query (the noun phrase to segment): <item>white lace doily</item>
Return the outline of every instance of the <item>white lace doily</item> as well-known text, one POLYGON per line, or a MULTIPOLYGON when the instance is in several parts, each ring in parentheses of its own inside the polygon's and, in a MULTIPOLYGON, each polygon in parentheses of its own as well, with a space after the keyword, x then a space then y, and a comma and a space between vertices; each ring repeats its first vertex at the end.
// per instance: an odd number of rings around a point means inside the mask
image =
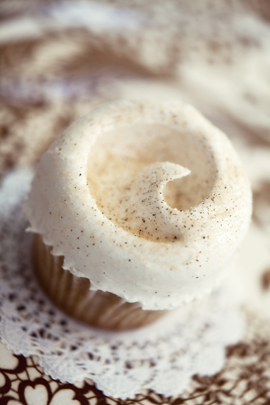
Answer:
POLYGON ((224 286, 210 296, 181 308, 160 320, 153 325, 131 332, 104 332, 81 324, 69 318, 51 304, 40 289, 33 275, 31 261, 31 235, 24 232, 27 224, 20 208, 21 202, 29 188, 33 172, 21 169, 6 176, 0 192, 0 337, 7 347, 17 354, 26 356, 37 355, 45 372, 55 379, 72 383, 91 378, 106 395, 121 399, 132 398, 146 387, 166 396, 179 395, 194 374, 211 375, 221 370, 224 364, 226 346, 237 342, 242 336, 244 328, 243 316, 239 308, 239 300, 231 291, 230 285, 224 286))

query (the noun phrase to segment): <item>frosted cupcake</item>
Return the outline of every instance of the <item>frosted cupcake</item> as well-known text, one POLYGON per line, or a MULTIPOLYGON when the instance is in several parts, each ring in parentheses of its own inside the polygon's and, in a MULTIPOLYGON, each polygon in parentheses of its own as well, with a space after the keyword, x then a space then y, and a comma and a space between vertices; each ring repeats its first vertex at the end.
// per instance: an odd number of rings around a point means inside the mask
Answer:
POLYGON ((181 102, 151 103, 123 101, 119 101, 103 105, 77 120, 59 136, 39 162, 28 200, 23 207, 30 222, 30 230, 36 234, 34 248, 36 274, 45 291, 59 307, 73 317, 97 327, 112 329, 131 329, 150 323, 165 313, 206 294, 221 282, 233 254, 237 251, 248 228, 251 214, 251 193, 249 183, 234 149, 226 136, 203 117, 193 108, 181 102))

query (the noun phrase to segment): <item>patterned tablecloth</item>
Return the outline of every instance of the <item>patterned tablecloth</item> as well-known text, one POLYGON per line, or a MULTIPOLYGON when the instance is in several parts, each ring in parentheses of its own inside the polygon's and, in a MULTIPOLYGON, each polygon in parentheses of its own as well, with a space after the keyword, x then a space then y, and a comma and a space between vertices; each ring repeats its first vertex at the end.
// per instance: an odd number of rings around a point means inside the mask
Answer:
POLYGON ((53 380, 43 372, 36 357, 17 356, 0 343, 0 405, 31 404, 103 404, 107 403, 132 404, 242 404, 270 404, 270 174, 270 62, 261 34, 269 35, 270 8, 267 0, 236 1, 229 5, 225 0, 218 3, 201 1, 195 6, 186 1, 177 2, 170 0, 164 9, 162 2, 130 2, 128 7, 122 1, 93 3, 82 1, 77 9, 73 3, 51 2, 47 3, 3 1, 0 7, 2 23, 0 30, 0 64, 1 68, 0 89, 0 172, 2 176, 13 167, 32 166, 54 138, 68 123, 101 101, 117 97, 184 98, 191 102, 229 135, 240 155, 251 181, 254 194, 254 207, 253 222, 238 259, 240 284, 245 297, 243 310, 247 319, 247 331, 241 343, 227 348, 227 361, 225 367, 213 377, 194 376, 186 391, 179 396, 166 398, 148 390, 132 400, 117 400, 104 396, 90 380, 74 385, 53 380), (187 68, 203 60, 198 69, 201 73, 200 77, 187 68), (214 88, 219 83, 223 90, 214 88), (192 19, 196 14, 196 24, 192 19), (245 29, 247 23, 251 30, 245 29))

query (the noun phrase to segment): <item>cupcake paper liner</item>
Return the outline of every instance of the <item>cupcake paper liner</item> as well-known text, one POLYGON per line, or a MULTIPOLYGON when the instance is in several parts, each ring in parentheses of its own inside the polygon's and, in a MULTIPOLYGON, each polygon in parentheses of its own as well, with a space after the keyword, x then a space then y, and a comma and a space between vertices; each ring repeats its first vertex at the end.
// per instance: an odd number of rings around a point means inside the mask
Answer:
POLYGON ((110 292, 96 291, 90 289, 91 283, 89 279, 81 277, 77 277, 67 270, 63 269, 63 256, 53 256, 51 253, 52 248, 44 244, 40 235, 35 235, 34 242, 34 266, 37 277, 43 289, 52 301, 56 305, 67 314, 78 320, 93 326, 105 329, 116 330, 126 330, 140 327, 151 323, 166 314, 168 311, 156 310, 158 311, 142 310, 140 303, 129 303, 120 297, 110 292))

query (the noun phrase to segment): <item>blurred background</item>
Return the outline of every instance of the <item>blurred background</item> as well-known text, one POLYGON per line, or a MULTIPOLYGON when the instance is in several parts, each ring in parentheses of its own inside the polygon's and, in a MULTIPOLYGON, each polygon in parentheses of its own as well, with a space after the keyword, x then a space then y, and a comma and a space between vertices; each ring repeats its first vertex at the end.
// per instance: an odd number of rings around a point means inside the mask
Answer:
POLYGON ((90 109, 91 105, 107 99, 122 97, 182 98, 190 102, 230 136, 242 136, 246 142, 268 146, 270 142, 270 5, 268 0, 221 0, 217 1, 201 0, 194 2, 186 0, 148 1, 129 0, 99 1, 28 1, 2 0, 0 4, 0 49, 1 147, 0 170, 17 162, 34 161, 37 153, 44 149, 55 135, 75 117, 90 109))

